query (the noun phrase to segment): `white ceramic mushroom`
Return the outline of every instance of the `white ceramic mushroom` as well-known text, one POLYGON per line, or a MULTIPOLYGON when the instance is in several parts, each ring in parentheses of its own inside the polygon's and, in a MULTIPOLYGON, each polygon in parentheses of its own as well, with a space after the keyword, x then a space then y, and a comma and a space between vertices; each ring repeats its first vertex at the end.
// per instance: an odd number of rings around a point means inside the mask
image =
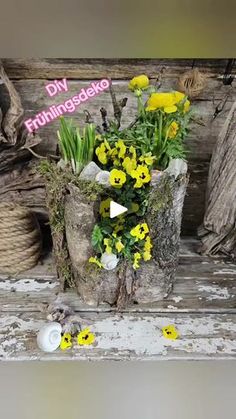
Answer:
POLYGON ((43 326, 39 332, 37 336, 37 342, 38 346, 42 351, 47 352, 52 352, 56 350, 59 347, 61 340, 62 327, 61 327, 60 323, 56 322, 50 322, 43 326))
POLYGON ((102 254, 101 258, 101 262, 105 270, 110 270, 114 269, 117 265, 119 260, 115 254, 111 253, 109 254, 105 252, 105 253, 102 254))

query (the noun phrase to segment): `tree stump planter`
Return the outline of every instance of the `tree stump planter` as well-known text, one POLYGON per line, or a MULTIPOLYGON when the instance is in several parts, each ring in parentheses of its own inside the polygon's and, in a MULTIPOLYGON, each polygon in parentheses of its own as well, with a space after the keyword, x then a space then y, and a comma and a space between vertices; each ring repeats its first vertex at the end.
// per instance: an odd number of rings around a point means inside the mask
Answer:
POLYGON ((166 298, 172 289, 175 278, 175 273, 178 263, 180 234, 183 204, 189 175, 179 175, 176 179, 168 173, 163 172, 157 180, 152 182, 148 210, 145 217, 149 226, 151 239, 153 243, 152 260, 141 264, 140 270, 134 271, 131 265, 125 261, 121 261, 114 270, 94 269, 88 263, 89 257, 94 254, 91 242, 91 234, 98 215, 100 199, 99 195, 93 200, 79 187, 71 183, 68 187, 68 192, 65 198, 65 234, 74 280, 78 293, 87 304, 96 306, 101 303, 107 303, 123 308, 128 302, 145 303, 150 303, 166 298))

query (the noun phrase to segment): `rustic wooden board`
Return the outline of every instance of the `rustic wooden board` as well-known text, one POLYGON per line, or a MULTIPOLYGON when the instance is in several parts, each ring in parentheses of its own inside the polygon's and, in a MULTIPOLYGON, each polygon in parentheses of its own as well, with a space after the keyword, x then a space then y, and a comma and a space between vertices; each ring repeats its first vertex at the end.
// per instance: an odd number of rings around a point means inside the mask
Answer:
MULTIPOLYGON (((14 59, 8 58, 2 60, 5 68, 11 78, 39 78, 43 79, 46 78, 53 79, 65 77, 79 79, 98 79, 102 77, 110 77, 114 79, 128 79, 137 74, 147 73, 151 77, 155 77, 157 72, 164 71, 164 75, 178 77, 180 72, 190 69, 194 66, 200 68, 210 76, 217 74, 224 74, 228 61, 227 59, 78 59, 74 58, 70 59, 52 59, 48 58, 44 59, 27 59, 23 58, 14 59)), ((235 65, 232 72, 235 73, 235 65)))
POLYGON ((219 315, 213 314, 204 315, 198 314, 168 314, 138 313, 122 314, 88 313, 82 314, 84 319, 88 318, 91 330, 96 335, 96 341, 93 346, 85 347, 78 347, 75 341, 73 348, 65 352, 58 350, 51 354, 42 353, 36 346, 36 336, 38 331, 45 323, 45 317, 40 313, 10 313, 0 315, 0 360, 18 361, 29 360, 100 360, 166 360, 235 359, 236 353, 236 314, 219 315), (180 338, 174 341, 163 338, 161 328, 170 324, 174 324, 180 333, 180 338))

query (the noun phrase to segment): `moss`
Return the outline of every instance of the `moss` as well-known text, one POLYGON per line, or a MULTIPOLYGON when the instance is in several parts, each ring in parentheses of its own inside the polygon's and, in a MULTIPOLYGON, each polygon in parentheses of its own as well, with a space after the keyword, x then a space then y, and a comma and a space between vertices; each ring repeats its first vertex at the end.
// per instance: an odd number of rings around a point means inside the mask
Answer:
POLYGON ((157 212, 158 212, 165 209, 166 208, 171 206, 173 202, 173 198, 172 183, 169 178, 170 177, 164 176, 160 179, 158 185, 151 189, 150 195, 149 198, 148 210, 149 214, 153 215, 155 216, 157 212))
POLYGON ((99 198, 100 195, 104 193, 105 189, 104 187, 96 182, 86 181, 88 180, 77 179, 77 180, 74 184, 78 187, 83 195, 87 197, 86 198, 94 202, 95 201, 99 198))

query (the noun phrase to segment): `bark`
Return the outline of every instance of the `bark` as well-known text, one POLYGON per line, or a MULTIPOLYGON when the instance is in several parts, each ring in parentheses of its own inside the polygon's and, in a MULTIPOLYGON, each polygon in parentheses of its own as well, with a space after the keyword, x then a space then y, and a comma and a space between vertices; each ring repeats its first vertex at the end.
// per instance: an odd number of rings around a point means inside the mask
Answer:
POLYGON ((236 167, 235 163, 236 159, 236 102, 234 102, 223 127, 219 135, 217 143, 212 155, 209 172, 206 201, 206 210, 203 225, 199 229, 199 236, 201 237, 202 245, 200 250, 202 254, 214 255, 217 254, 223 254, 234 257, 236 256, 236 231, 235 227, 236 223, 236 167))
POLYGON ((99 200, 92 201, 77 187, 71 184, 65 203, 65 220, 66 238, 75 281, 78 292, 86 303, 94 305, 104 302, 124 308, 128 302, 149 303, 165 298, 173 287, 175 271, 178 263, 179 243, 183 203, 189 176, 183 175, 176 180, 165 173, 157 183, 152 188, 150 199, 150 206, 147 214, 147 218, 153 243, 153 261, 143 263, 140 269, 135 272, 127 262, 120 262, 115 270, 109 271, 103 270, 93 271, 88 268, 88 258, 93 255, 93 249, 91 243, 91 235, 98 214, 99 200))

